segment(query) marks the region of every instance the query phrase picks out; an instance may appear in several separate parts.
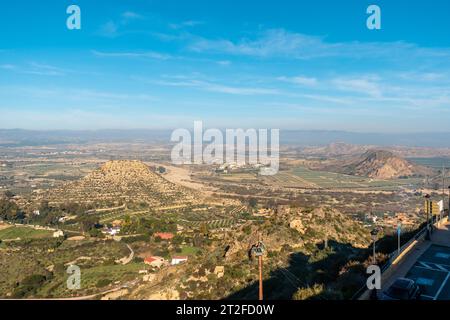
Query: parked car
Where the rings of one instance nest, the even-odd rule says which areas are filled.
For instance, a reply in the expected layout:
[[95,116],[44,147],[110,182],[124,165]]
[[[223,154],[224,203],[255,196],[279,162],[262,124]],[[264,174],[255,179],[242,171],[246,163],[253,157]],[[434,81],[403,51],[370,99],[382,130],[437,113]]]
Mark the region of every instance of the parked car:
[[382,293],[381,300],[416,300],[420,298],[421,292],[420,287],[416,284],[414,280],[409,279],[405,278],[398,278],[387,290]]

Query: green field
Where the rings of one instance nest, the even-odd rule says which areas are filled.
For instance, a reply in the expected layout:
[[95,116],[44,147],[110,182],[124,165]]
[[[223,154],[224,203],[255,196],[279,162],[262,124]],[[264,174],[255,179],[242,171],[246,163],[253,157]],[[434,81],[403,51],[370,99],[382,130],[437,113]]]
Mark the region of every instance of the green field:
[[184,246],[186,247],[182,247],[181,255],[195,255],[200,249],[196,247],[188,246]]
[[450,169],[450,158],[442,157],[436,157],[432,158],[407,158],[407,161],[408,160],[419,165],[425,166],[437,169],[442,169],[443,165],[448,170],[449,167]]
[[[36,294],[42,297],[57,297],[90,294],[116,286],[115,282],[120,281],[121,283],[134,279],[138,276],[138,271],[145,268],[144,263],[131,261],[127,266],[113,262],[129,254],[129,250],[124,243],[113,241],[86,240],[80,241],[65,241],[57,246],[54,238],[50,239],[35,239],[27,243],[13,242],[1,249],[0,260],[0,297],[5,297],[6,293],[13,291],[16,282],[22,281],[27,276],[48,274],[47,267],[52,266],[52,278],[39,288]],[[66,282],[69,275],[66,271],[69,264],[75,264],[81,268],[81,290],[74,291],[67,289]],[[99,285],[99,280],[104,281]]]
[[24,227],[15,226],[0,230],[0,240],[12,239],[16,239],[19,238],[23,240],[26,239],[34,239],[51,237],[53,233],[52,231],[46,230],[36,230],[30,227]]
[[381,180],[364,177],[354,176],[330,172],[310,170],[304,167],[297,167],[289,171],[281,172],[274,176],[265,177],[266,181],[270,183],[274,183],[284,187],[300,188],[339,189],[358,189],[381,190],[396,190],[400,187],[405,186],[415,187],[422,179],[415,178],[388,180]]

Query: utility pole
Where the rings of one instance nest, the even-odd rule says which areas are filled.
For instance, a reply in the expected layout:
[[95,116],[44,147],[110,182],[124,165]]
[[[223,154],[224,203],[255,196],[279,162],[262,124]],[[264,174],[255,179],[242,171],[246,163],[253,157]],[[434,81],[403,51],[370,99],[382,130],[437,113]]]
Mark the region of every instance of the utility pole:
[[426,219],[426,233],[425,238],[426,240],[430,240],[431,239],[430,236],[429,217],[430,209],[430,199],[429,201],[430,195],[426,194],[425,197],[425,201]]
[[448,191],[449,189],[448,196],[448,203],[449,201],[448,205],[447,218],[448,216],[447,221],[450,222],[450,186],[448,186]]
[[[442,192],[443,190],[442,198],[443,204],[442,210],[445,210],[445,177],[445,167],[443,162],[442,173]],[[443,212],[440,212],[440,217],[439,226],[443,217]]]
[[262,255],[260,255],[258,261],[259,259],[259,300],[263,301],[263,279],[262,281],[263,275],[263,271],[262,273],[263,266]]
[[401,238],[400,240],[401,234],[401,229],[402,225],[401,218],[400,220],[397,227],[398,243],[398,255],[400,255],[401,247]]
[[258,257],[259,280],[259,300],[263,300],[263,255],[265,250],[265,246],[262,241],[260,236],[262,235],[258,234],[258,243],[252,246],[251,250],[251,254],[253,254]]
[[[263,267],[262,254],[263,252],[261,251],[257,253],[258,259],[259,277],[259,300],[263,301],[263,285],[262,276],[263,272],[262,271]],[[262,247],[261,246],[261,233],[258,233],[258,248]]]
[[375,228],[371,231],[371,235],[373,242],[373,263],[375,266],[376,262],[376,243],[378,232],[379,231]]

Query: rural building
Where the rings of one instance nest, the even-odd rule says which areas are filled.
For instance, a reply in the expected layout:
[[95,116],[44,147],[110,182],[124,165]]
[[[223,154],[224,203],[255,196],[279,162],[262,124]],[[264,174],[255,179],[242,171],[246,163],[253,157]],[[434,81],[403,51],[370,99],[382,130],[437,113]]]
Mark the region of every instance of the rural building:
[[182,263],[187,262],[188,258],[187,256],[173,256],[171,262],[172,265],[176,265]]
[[120,228],[116,227],[112,227],[114,228],[109,228],[107,231],[108,234],[112,236],[113,236],[117,235],[120,231]]
[[64,232],[62,230],[58,230],[58,231],[53,232],[53,237],[55,238],[64,237]]
[[163,258],[158,256],[149,256],[151,257],[147,257],[144,259],[144,263],[151,266],[152,267],[161,268],[166,262],[167,261]]

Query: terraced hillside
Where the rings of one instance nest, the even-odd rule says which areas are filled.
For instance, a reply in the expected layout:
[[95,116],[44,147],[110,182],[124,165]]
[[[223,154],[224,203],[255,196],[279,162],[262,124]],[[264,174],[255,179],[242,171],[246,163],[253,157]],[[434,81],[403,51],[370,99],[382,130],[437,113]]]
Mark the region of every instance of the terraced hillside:
[[95,170],[82,179],[65,184],[61,187],[51,190],[44,198],[54,203],[68,202],[85,203],[91,203],[109,205],[116,203],[127,203],[131,202],[146,203],[151,206],[159,206],[174,205],[182,203],[193,202],[195,194],[186,188],[174,184],[168,181],[159,175],[151,171],[147,165],[139,161],[133,161],[123,160],[121,161],[109,161],[99,168]]

